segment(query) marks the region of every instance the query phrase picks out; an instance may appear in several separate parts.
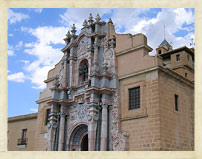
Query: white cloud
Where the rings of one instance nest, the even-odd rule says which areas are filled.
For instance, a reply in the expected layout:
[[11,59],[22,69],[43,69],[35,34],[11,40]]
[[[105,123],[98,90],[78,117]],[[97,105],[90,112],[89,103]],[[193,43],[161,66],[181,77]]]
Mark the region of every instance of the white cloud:
[[7,79],[8,77],[8,80],[16,82],[24,82],[25,78],[26,78],[23,72],[18,72],[20,73],[16,73],[8,75]]
[[36,108],[31,108],[30,111],[33,112],[38,112],[38,109]]
[[23,41],[21,41],[16,45],[16,49],[20,49],[23,45]]
[[7,51],[9,57],[10,56],[14,56],[15,54],[14,55],[14,50],[13,46],[8,44],[8,53]]
[[64,24],[66,26],[70,28],[73,24],[73,23],[75,24],[77,28],[77,32],[80,32],[80,30],[82,27],[83,22],[86,18],[87,21],[91,12],[92,14],[92,15],[94,18],[94,20],[98,12],[100,16],[104,16],[102,15],[111,13],[111,9],[105,8],[100,9],[98,8],[78,8],[76,9],[67,9],[65,13],[61,15],[60,14],[61,19],[60,22]]
[[[188,47],[191,40],[189,36],[185,36],[177,37],[174,35],[177,31],[184,30],[190,31],[195,29],[189,26],[185,27],[182,25],[187,24],[192,24],[194,21],[194,15],[191,10],[186,9],[182,8],[173,8],[163,9],[157,13],[157,15],[150,18],[148,15],[143,17],[138,17],[142,12],[143,14],[152,10],[148,9],[141,8],[143,9],[128,8],[108,9],[99,9],[95,8],[90,10],[86,9],[68,9],[64,14],[59,16],[62,18],[62,22],[69,27],[74,23],[76,24],[77,28],[81,28],[84,19],[88,19],[89,13],[93,13],[94,19],[98,12],[101,16],[105,14],[109,14],[115,26],[116,32],[121,33],[133,33],[131,34],[144,33],[147,37],[148,43],[154,50],[151,54],[155,54],[155,50],[159,45],[164,39],[164,24],[165,26],[165,37],[168,42],[172,42],[173,48],[187,45]],[[194,35],[192,32],[192,36]],[[108,19],[103,19],[106,20]]]
[[13,34],[8,34],[9,37],[13,37]]
[[14,53],[15,49],[18,50],[23,46],[23,42],[21,41],[14,47],[13,45],[9,45],[8,43],[8,53],[7,51],[8,55],[9,56],[13,56],[17,54]]
[[[139,33],[144,33],[147,37],[148,43],[154,50],[151,54],[155,54],[155,50],[164,38],[164,31],[163,27],[166,26],[166,38],[168,42],[172,42],[173,48],[178,47],[186,45],[189,46],[190,38],[194,38],[194,32],[190,33],[183,37],[176,37],[174,33],[180,30],[186,30],[190,31],[194,29],[190,26],[184,27],[183,24],[190,24],[194,22],[194,16],[192,12],[188,10],[182,8],[172,9],[163,9],[157,13],[157,15],[151,18],[147,16],[139,17],[141,13],[146,13],[150,9],[102,9],[93,8],[89,9],[67,9],[65,13],[60,15],[61,19],[60,22],[64,24],[64,27],[60,27],[46,26],[35,28],[31,28],[21,27],[21,31],[24,31],[29,33],[37,39],[35,42],[29,43],[24,44],[25,48],[24,52],[31,55],[36,57],[37,60],[30,62],[25,63],[24,69],[29,75],[27,78],[31,80],[34,85],[33,88],[40,89],[46,88],[43,81],[47,78],[47,74],[50,69],[60,60],[63,54],[58,47],[53,46],[59,44],[64,44],[63,38],[64,38],[67,31],[71,29],[72,24],[75,23],[77,28],[77,34],[79,33],[83,23],[84,19],[88,19],[90,13],[92,13],[95,20],[97,12],[101,15],[99,16],[110,17],[105,14],[110,15],[115,26],[116,31],[119,32],[130,33],[134,34]],[[108,18],[102,20],[108,21]]]
[[39,27],[35,29],[29,28],[22,28],[22,31],[26,31],[32,35],[33,36],[37,38],[37,41],[34,43],[25,43],[26,50],[25,48],[24,52],[33,56],[37,57],[37,60],[27,64],[24,68],[24,69],[29,75],[28,80],[29,78],[34,85],[33,88],[40,89],[41,89],[45,88],[45,84],[43,81],[47,78],[47,74],[49,70],[53,68],[56,63],[60,60],[63,54],[60,50],[63,48],[55,48],[51,45],[53,44],[55,45],[60,44],[64,44],[63,40],[68,29],[63,27],[48,27],[44,26],[46,27]]
[[37,13],[41,13],[43,9],[41,8],[37,8],[33,10]]
[[13,23],[19,22],[25,19],[28,19],[29,17],[29,16],[23,13],[18,13],[11,10],[13,9],[8,9],[8,20],[10,24],[15,24]]
[[24,63],[25,67],[26,66],[30,63],[30,61],[26,60],[17,60],[20,62]]
[[[118,27],[117,32],[122,27],[126,28],[125,29],[125,33],[130,33],[134,34],[139,33],[144,33],[147,37],[148,43],[153,49],[152,55],[153,54],[155,54],[155,50],[163,40],[164,38],[164,24],[165,26],[165,37],[168,42],[172,42],[173,48],[175,48],[180,47],[185,45],[189,46],[190,40],[191,42],[190,36],[192,36],[193,38],[194,33],[193,33],[189,36],[185,36],[177,37],[175,35],[176,32],[181,30],[185,30],[190,31],[195,29],[189,26],[187,27],[183,27],[183,24],[190,24],[194,22],[194,16],[191,10],[187,10],[183,8],[178,8],[176,9],[162,9],[162,11],[158,12],[157,16],[152,18],[147,17],[143,17],[139,18],[137,14],[147,11],[147,10],[134,11],[132,9],[130,14],[129,14],[118,9],[116,11],[112,17],[112,19],[116,28],[116,23]],[[124,20],[121,21],[121,18],[119,18],[120,15],[122,18],[125,16]]]

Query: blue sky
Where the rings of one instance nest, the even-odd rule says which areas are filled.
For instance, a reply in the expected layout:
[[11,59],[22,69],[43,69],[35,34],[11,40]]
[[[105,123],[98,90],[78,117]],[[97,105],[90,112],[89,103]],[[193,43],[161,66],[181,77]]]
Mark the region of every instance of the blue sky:
[[37,112],[38,106],[35,101],[39,99],[39,94],[46,86],[43,81],[47,78],[47,73],[61,58],[63,54],[60,50],[65,46],[63,39],[68,30],[71,30],[72,23],[75,23],[77,30],[77,34],[79,34],[84,19],[88,19],[90,13],[92,13],[94,18],[98,12],[104,22],[111,18],[115,26],[116,33],[129,33],[133,34],[140,33],[144,33],[147,37],[148,45],[152,47],[154,50],[150,55],[155,55],[155,50],[164,39],[164,24],[165,26],[165,37],[168,42],[172,43],[173,48],[184,46],[190,47],[191,39],[194,38],[194,9],[174,8],[165,9],[157,8],[153,9],[145,8],[138,9],[132,8],[124,8],[112,9],[108,8],[100,9],[93,8],[87,9],[67,9],[63,8],[59,9],[49,8],[31,8],[27,9],[13,8],[8,10],[8,117]]

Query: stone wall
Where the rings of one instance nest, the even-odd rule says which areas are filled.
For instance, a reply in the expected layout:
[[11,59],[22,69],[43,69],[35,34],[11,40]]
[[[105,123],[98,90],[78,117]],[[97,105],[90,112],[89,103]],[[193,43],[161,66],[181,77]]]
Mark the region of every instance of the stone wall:
[[[191,86],[175,78],[164,72],[159,72],[159,82],[160,115],[161,121],[160,119],[161,125],[161,150],[194,150],[194,90],[193,86]],[[178,95],[179,97],[179,111],[175,111],[175,105],[174,94]]]
[[[158,74],[157,69],[156,71],[148,72],[127,78],[120,81],[121,99],[121,131],[128,132],[129,136],[129,151],[146,150],[160,150],[160,125],[159,102],[159,97]],[[129,110],[129,104],[128,89],[136,87],[136,86],[140,86],[140,108],[131,110]]]
[[[36,125],[37,120],[36,118],[37,114],[32,114],[30,115],[26,115],[15,117],[9,118],[8,123],[8,151],[30,151],[34,150],[35,139]],[[22,129],[27,129],[27,146],[22,146],[24,145],[18,146],[17,145],[17,140],[22,138]],[[28,116],[35,116],[30,118]]]
[[47,133],[47,126],[45,125],[46,113],[46,109],[50,108],[51,107],[47,105],[45,101],[44,103],[40,103],[38,110],[38,116],[36,125],[35,138],[35,143],[36,143],[34,147],[34,150],[39,151],[46,151],[47,143],[48,134]]

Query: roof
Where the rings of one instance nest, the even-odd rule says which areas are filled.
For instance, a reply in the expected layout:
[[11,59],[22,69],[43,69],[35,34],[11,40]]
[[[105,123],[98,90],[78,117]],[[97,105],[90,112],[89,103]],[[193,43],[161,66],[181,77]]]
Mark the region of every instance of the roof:
[[194,52],[192,51],[193,50],[185,46],[184,46],[173,50],[172,50],[160,55],[162,57],[166,57],[170,56],[170,55],[181,51],[185,51],[191,55],[194,60]]
[[166,41],[168,40],[164,39],[159,46],[160,47],[165,45],[172,46]]
[[18,116],[10,117],[8,118],[8,122],[13,122],[21,120],[26,120],[33,119],[37,118],[38,113],[34,113],[30,114],[27,114]]

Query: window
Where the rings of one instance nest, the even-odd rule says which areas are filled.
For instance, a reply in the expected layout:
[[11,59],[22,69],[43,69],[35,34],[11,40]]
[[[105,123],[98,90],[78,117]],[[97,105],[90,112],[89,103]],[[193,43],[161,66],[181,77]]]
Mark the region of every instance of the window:
[[22,135],[20,139],[18,139],[18,141],[17,145],[26,145],[27,143],[27,129],[22,129]]
[[178,95],[175,94],[174,96],[175,100],[175,111],[178,111],[179,110],[179,106],[178,103],[179,105],[178,101],[179,103],[178,98],[179,98]]
[[49,121],[48,122],[50,112],[51,110],[50,109],[46,109],[46,116],[45,121],[45,125],[47,125]]
[[136,88],[129,89],[129,110],[140,108],[140,87],[134,87]]
[[176,55],[176,61],[180,61],[180,55]]
[[80,65],[79,69],[79,73],[80,79],[79,77],[80,84],[84,84],[83,83],[88,80],[88,61],[87,60],[83,60]]
[[22,139],[26,139],[27,135],[27,129],[23,129],[22,132]]
[[189,62],[189,55],[187,55],[187,59]]
[[161,50],[159,50],[158,53],[161,54]]
[[187,78],[187,73],[185,73],[185,78]]

